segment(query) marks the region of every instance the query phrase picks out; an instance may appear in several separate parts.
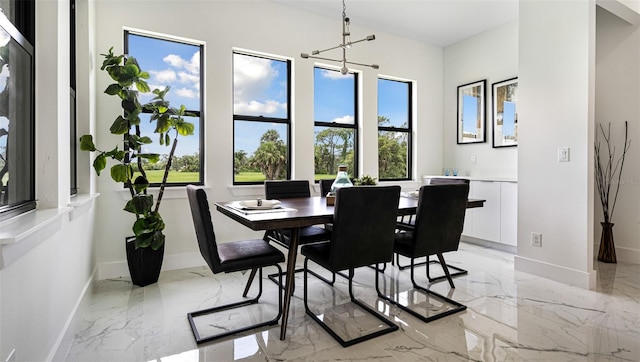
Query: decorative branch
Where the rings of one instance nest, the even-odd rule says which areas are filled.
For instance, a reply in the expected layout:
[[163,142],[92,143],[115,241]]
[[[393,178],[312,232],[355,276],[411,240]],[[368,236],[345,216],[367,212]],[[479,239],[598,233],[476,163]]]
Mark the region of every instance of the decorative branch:
[[[596,139],[594,147],[595,171],[596,184],[603,211],[604,223],[610,223],[612,219],[616,204],[621,181],[622,170],[628,149],[630,148],[631,142],[628,138],[628,122],[625,120],[625,130],[624,145],[621,157],[616,158],[616,147],[612,145],[611,138],[611,125],[609,122],[606,133],[602,124],[599,124],[596,134]],[[601,133],[606,145],[606,154],[602,155],[600,142],[598,139],[598,133]],[[611,188],[614,183],[616,183],[613,195],[611,195]]]

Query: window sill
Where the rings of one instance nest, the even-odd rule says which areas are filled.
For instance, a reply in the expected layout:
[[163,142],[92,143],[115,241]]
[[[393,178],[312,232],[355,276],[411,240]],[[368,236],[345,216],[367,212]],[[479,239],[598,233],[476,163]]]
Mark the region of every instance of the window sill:
[[72,211],[71,206],[66,208],[35,210],[13,218],[0,224],[0,269],[2,269],[20,258],[62,228],[64,217]]
[[96,198],[100,196],[99,192],[94,194],[78,194],[72,197],[68,205],[73,209],[70,213],[70,220],[73,220],[79,216],[87,212],[93,205]]
[[[179,186],[175,187],[166,187],[163,196],[163,200],[172,199],[187,199],[186,188],[185,186]],[[116,190],[122,198],[123,200],[127,201],[131,199],[130,191],[126,188],[122,188]],[[154,203],[157,199],[159,188],[148,188],[148,193],[154,195]],[[210,191],[210,188],[202,186],[205,190]]]

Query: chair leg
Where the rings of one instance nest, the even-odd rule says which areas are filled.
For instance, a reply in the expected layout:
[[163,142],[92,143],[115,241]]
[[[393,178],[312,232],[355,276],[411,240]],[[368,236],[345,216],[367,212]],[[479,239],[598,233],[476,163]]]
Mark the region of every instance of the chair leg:
[[449,282],[451,288],[455,288],[454,284],[448,269],[447,265],[444,260],[442,253],[438,253],[436,254],[439,260],[445,274],[445,275]]
[[426,294],[427,298],[434,297],[454,306],[453,308],[438,314],[430,316],[425,316],[413,310],[390,297],[383,294],[379,288],[378,275],[376,275],[376,290],[379,297],[393,304],[414,316],[427,323],[444,317],[453,314],[466,310],[466,306],[440,294],[417,285],[414,278],[414,259],[411,257],[411,272],[410,272],[413,288],[418,290]]
[[[372,333],[349,340],[345,340],[336,333],[326,324],[317,317],[310,309],[308,305],[308,277],[307,273],[308,269],[308,258],[305,258],[304,265],[304,295],[303,299],[306,313],[322,327],[329,334],[344,347],[346,347],[398,330],[399,327],[375,311],[367,305],[356,299],[353,293],[353,282],[354,270],[349,268],[348,280],[349,282],[349,294],[351,302],[352,302],[388,326],[387,327]],[[376,279],[378,278],[378,269],[376,265]]]
[[[445,275],[440,276],[432,278],[429,273],[429,265],[432,264],[442,264],[442,262],[437,260],[430,260],[426,267],[427,279],[428,277],[429,282],[440,281],[438,280],[443,280],[448,277]],[[464,269],[454,266],[446,264],[444,264],[443,267],[443,272],[446,265],[447,269],[453,269],[457,271],[455,272],[450,274],[451,277],[454,277],[468,274],[468,271]]]
[[244,297],[246,297],[251,286],[253,282],[257,269],[252,269],[248,278],[244,291],[242,295]]
[[[313,275],[327,284],[331,286],[333,286],[336,280],[336,273],[332,273],[332,279],[330,280],[326,278],[311,270],[307,271]],[[278,284],[284,289],[284,284],[276,279],[277,276],[278,278],[278,273],[268,274],[268,278],[275,283]],[[297,269],[293,272],[296,273],[302,272],[305,270],[302,268],[298,269]],[[282,272],[280,276],[286,275],[286,272]],[[346,276],[340,273],[337,273],[343,276],[346,278]]]
[[[211,308],[203,310],[188,313],[187,316],[195,339],[197,344],[203,343],[218,339],[253,329],[277,324],[282,314],[282,302],[283,298],[282,293],[282,289],[278,287],[278,312],[275,318],[267,321],[231,330],[226,330],[222,333],[211,336],[204,337],[200,335],[195,322],[194,319],[198,317],[223,311],[242,307],[258,303],[260,297],[262,293],[262,268],[258,268],[259,280],[259,291],[257,296],[251,299]],[[281,272],[280,266],[276,264],[273,265]]]
[[[401,265],[400,260],[400,255],[396,253],[396,264],[399,270],[403,270],[407,269],[411,267],[411,265]],[[415,263],[415,266],[427,265],[428,268],[428,260],[429,262],[428,255],[426,261],[422,262]]]

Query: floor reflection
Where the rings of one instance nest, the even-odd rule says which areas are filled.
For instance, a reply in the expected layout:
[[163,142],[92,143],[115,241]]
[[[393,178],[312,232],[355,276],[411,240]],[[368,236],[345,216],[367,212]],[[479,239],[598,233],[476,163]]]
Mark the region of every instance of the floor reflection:
[[[91,304],[83,317],[67,356],[67,361],[232,361],[341,360],[420,361],[429,360],[492,361],[515,360],[619,360],[640,361],[640,265],[623,263],[607,264],[595,262],[598,273],[597,289],[592,292],[513,270],[513,254],[462,243],[460,251],[446,255],[448,263],[464,267],[470,274],[455,278],[456,289],[451,289],[446,281],[428,284],[423,266],[416,269],[416,282],[469,307],[465,311],[426,323],[378,298],[373,285],[373,270],[363,267],[356,272],[354,290],[356,297],[390,318],[400,330],[348,348],[343,348],[305,314],[302,298],[302,288],[297,289],[291,304],[287,340],[279,341],[279,325],[231,337],[199,346],[195,344],[186,316],[187,312],[239,299],[247,276],[239,273],[213,276],[205,267],[163,272],[157,284],[143,288],[134,287],[125,279],[99,281],[93,293]],[[318,281],[310,283],[316,312],[350,323],[349,335],[371,327],[361,313],[350,309],[346,279],[338,277],[335,288]],[[387,265],[380,287],[396,298],[425,312],[447,308],[441,302],[428,300],[424,295],[411,290],[409,273]],[[266,280],[263,298],[269,308],[276,305],[276,285]],[[261,311],[257,308],[248,318],[259,318]],[[302,287],[302,275],[298,275],[295,283]],[[432,273],[439,272],[437,265],[431,265]]]

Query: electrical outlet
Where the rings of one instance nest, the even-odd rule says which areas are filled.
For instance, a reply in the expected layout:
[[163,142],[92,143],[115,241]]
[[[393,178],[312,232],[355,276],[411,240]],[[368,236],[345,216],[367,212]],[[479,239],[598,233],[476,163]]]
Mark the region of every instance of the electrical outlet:
[[540,233],[531,232],[531,242],[532,246],[537,247],[542,247],[542,234]]
[[13,349],[5,361],[8,362],[16,362],[16,351],[17,350]]

